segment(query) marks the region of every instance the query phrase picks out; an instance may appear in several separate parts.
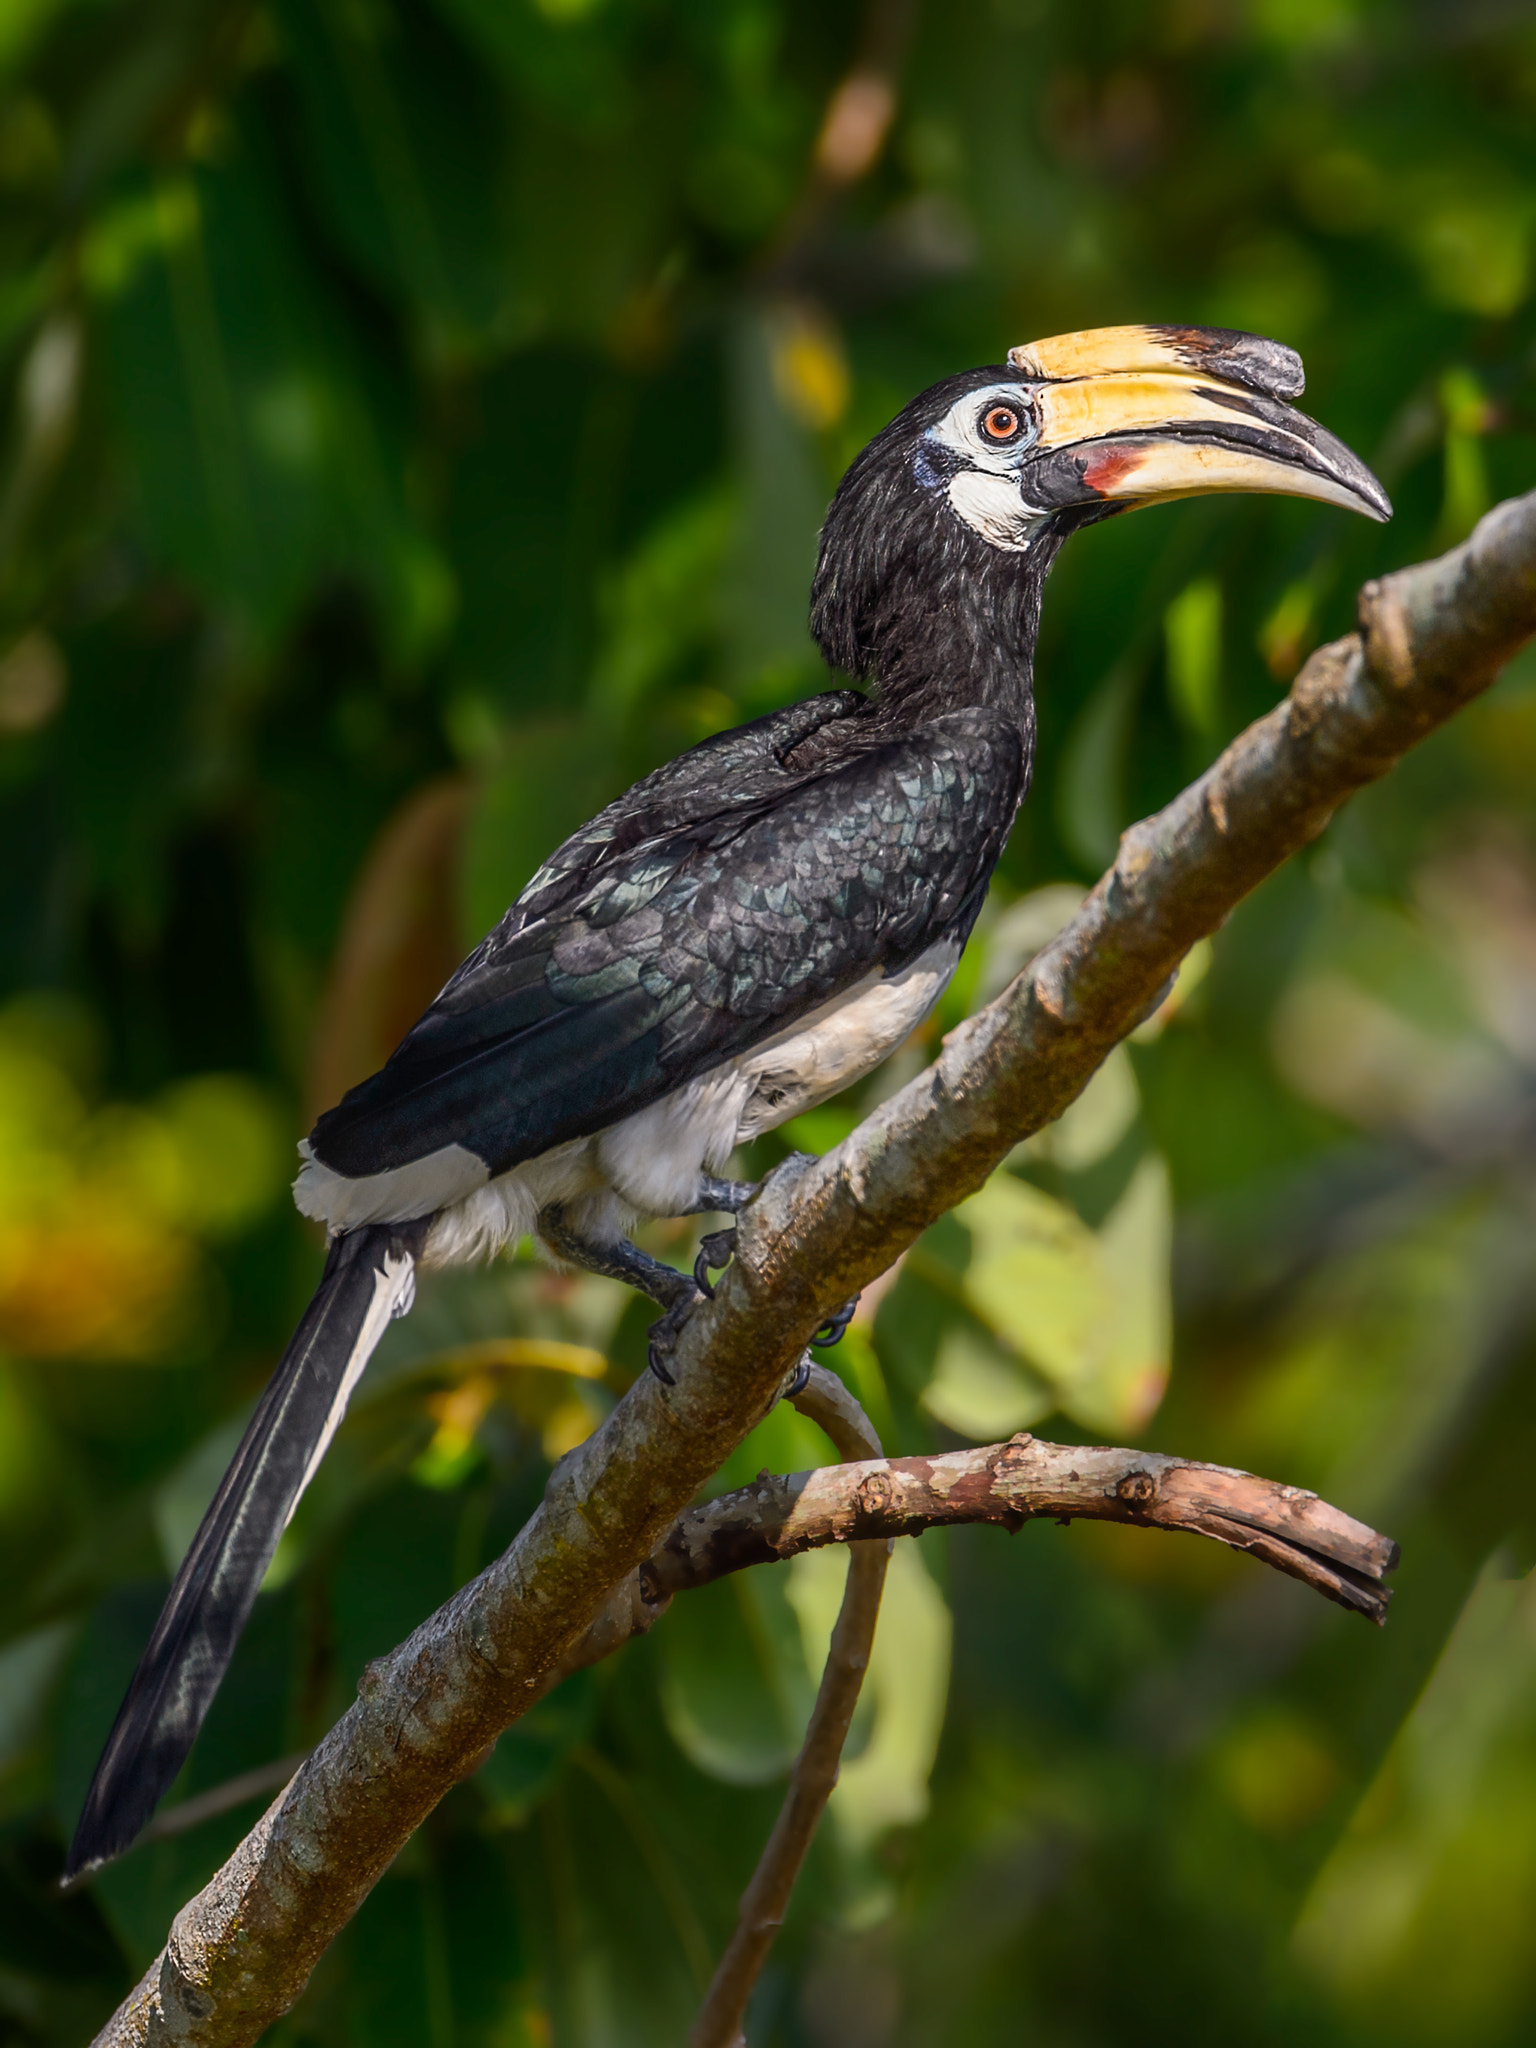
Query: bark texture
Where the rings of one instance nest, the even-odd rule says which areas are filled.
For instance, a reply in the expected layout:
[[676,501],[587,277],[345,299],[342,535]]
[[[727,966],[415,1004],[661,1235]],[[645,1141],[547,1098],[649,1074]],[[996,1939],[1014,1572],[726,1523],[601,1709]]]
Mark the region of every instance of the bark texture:
[[936,1456],[850,1463],[782,1477],[766,1476],[683,1516],[639,1576],[658,1598],[825,1544],[914,1535],[930,1528],[992,1522],[1014,1533],[1032,1519],[1091,1519],[1201,1535],[1250,1554],[1372,1621],[1383,1622],[1391,1594],[1379,1582],[1397,1564],[1397,1545],[1311,1493],[1228,1468],[1140,1450],[1045,1443],[1024,1432],[1004,1443]]

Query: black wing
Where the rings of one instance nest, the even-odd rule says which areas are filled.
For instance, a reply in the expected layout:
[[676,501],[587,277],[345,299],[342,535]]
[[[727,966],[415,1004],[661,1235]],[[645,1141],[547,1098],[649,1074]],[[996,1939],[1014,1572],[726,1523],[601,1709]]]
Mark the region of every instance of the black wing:
[[376,1075],[318,1121],[311,1144],[323,1164],[354,1178],[402,1166],[454,1142],[480,1156],[494,1176],[563,1142],[599,1131],[784,1028],[876,970],[898,971],[949,930],[968,931],[1023,794],[1028,767],[1016,728],[997,714],[975,708],[944,715],[898,738],[861,737],[836,765],[799,775],[758,737],[752,759],[741,759],[743,744],[771,720],[705,744],[633,790],[560,849]]

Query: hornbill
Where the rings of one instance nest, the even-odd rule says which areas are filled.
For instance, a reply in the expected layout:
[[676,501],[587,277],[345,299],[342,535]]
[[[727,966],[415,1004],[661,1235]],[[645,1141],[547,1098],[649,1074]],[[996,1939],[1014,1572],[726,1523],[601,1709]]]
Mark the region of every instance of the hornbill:
[[708,739],[632,787],[555,851],[382,1067],[320,1118],[302,1149],[296,1204],[330,1229],[324,1275],[184,1560],[100,1759],[67,1861],[68,1879],[128,1848],[188,1754],[281,1535],[387,1322],[410,1308],[416,1270],[469,1262],[531,1233],[559,1260],[625,1279],[666,1308],[652,1335],[651,1365],[663,1383],[681,1323],[731,1249],[728,1230],[707,1239],[693,1278],[649,1258],[628,1237],[638,1218],[739,1210],[753,1188],[720,1178],[734,1149],[866,1075],[928,1015],[953,973],[1028,785],[1034,744],[1032,662],[1045,575],[1068,535],[1129,507],[1211,492],[1266,491],[1311,498],[1385,520],[1391,509],[1378,481],[1337,439],[1286,403],[1304,388],[1300,358],[1277,342],[1224,330],[1133,325],[1015,347],[1006,363],[953,375],[913,400],[856,458],[823,525],[810,626],[829,664],[868,688],[837,688]]

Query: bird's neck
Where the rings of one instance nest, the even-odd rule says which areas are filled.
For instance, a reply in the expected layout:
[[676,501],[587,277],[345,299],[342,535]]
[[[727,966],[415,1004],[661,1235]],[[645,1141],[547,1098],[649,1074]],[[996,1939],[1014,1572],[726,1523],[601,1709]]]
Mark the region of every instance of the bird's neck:
[[1033,669],[1044,582],[1060,543],[1049,541],[1018,554],[969,546],[949,551],[937,574],[899,580],[887,594],[873,675],[882,723],[909,729],[944,711],[975,707],[996,711],[1017,727],[1029,748],[1034,732]]

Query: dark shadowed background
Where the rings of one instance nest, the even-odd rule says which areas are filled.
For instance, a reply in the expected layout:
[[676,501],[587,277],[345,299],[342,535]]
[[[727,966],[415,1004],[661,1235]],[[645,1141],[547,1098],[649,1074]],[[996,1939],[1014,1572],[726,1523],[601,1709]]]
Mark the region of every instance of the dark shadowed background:
[[[803,617],[818,518],[850,455],[918,388],[1039,335],[1125,320],[1206,321],[1274,334],[1305,352],[1311,408],[1377,467],[1400,509],[1389,529],[1284,501],[1213,500],[1117,521],[1076,541],[1050,584],[1039,668],[1040,772],[980,933],[928,1044],[1062,923],[1129,821],[1169,797],[1350,618],[1359,581],[1459,540],[1492,500],[1536,483],[1536,10],[1495,0],[946,0],[922,10],[793,0],[4,0],[0,49],[0,2041],[67,2048],[103,2019],[261,1803],[149,1843],[67,1903],[50,1890],[97,1748],[180,1553],[319,1266],[285,1190],[308,1119],[375,1064],[560,833],[667,753],[820,684]],[[1315,1487],[1403,1541],[1398,1603],[1383,1635],[1212,1547],[1115,1528],[976,1530],[900,1550],[851,1762],[754,2012],[753,2048],[1150,2043],[1497,2048],[1536,2040],[1536,1616],[1530,1475],[1536,1462],[1536,659],[1352,809],[1244,908],[1070,1114],[917,1248],[835,1355],[896,1451],[1039,1430],[1153,1444]],[[837,1601],[842,1560],[823,1553],[682,1599],[653,1636],[542,1704],[421,1831],[273,2037],[296,2048],[659,2048],[679,2040],[772,1814]],[[361,1670],[500,1547],[642,1361],[647,1303],[521,1262],[430,1286],[389,1340],[292,1531],[177,1798],[304,1750],[344,1705]],[[779,1413],[725,1476],[824,1461],[816,1432]],[[785,1134],[821,1150],[859,1113],[837,1103]]]

